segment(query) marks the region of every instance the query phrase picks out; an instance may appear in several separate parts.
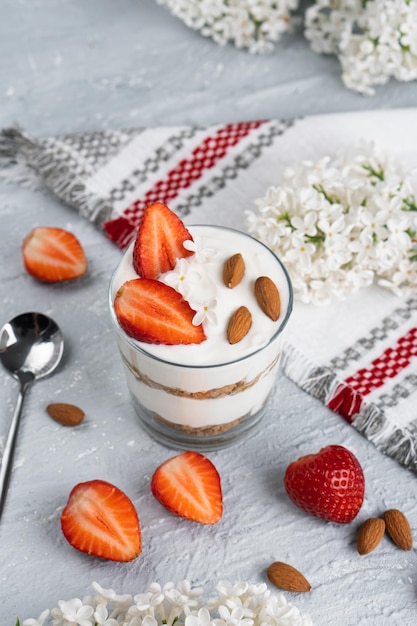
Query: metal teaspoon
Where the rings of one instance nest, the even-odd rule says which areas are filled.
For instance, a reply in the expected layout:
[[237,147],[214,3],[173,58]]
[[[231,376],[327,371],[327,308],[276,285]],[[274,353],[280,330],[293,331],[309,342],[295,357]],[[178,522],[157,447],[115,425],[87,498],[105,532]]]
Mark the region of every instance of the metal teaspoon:
[[0,331],[0,360],[3,365],[21,384],[3,453],[0,470],[0,518],[3,510],[10,478],[10,473],[25,393],[32,382],[49,375],[55,370],[59,363],[63,354],[64,342],[60,329],[54,321],[46,315],[35,312],[28,312],[19,315],[4,325]]

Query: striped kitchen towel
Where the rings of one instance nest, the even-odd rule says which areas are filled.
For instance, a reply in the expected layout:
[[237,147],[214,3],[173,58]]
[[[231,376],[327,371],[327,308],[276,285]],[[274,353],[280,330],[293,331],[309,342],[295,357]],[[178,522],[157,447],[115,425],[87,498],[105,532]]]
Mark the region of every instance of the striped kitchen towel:
[[[170,127],[86,133],[35,140],[19,128],[4,129],[0,137],[0,163],[13,166],[6,175],[10,179],[30,181],[29,172],[33,172],[32,183],[38,175],[57,196],[103,229],[109,238],[122,248],[126,247],[133,238],[145,206],[156,200],[166,203],[183,218],[194,213],[196,208],[204,206],[206,201],[248,169],[292,122],[258,121],[205,127]],[[221,216],[222,209],[212,214],[207,210],[209,221]]]
[[345,301],[335,302],[325,307],[315,307],[298,303],[294,310],[283,355],[284,372],[301,387],[321,401],[341,416],[378,447],[382,451],[413,471],[417,472],[417,293],[404,300],[373,286],[362,290]]
[[[6,129],[0,134],[0,175],[10,180],[46,185],[63,201],[95,224],[122,249],[132,241],[145,206],[155,200],[165,202],[188,223],[216,223],[245,230],[244,211],[254,209],[254,202],[270,185],[278,185],[285,167],[301,160],[312,160],[328,155],[332,156],[362,139],[376,142],[380,148],[399,158],[409,169],[417,164],[414,136],[408,129],[417,127],[417,109],[318,116],[296,120],[263,120],[203,127],[164,127],[92,132],[35,139],[18,127]],[[412,471],[417,472],[417,294],[402,299],[378,287],[369,287],[342,301],[323,307],[296,303],[286,336],[282,364],[286,375],[341,416],[385,453]]]

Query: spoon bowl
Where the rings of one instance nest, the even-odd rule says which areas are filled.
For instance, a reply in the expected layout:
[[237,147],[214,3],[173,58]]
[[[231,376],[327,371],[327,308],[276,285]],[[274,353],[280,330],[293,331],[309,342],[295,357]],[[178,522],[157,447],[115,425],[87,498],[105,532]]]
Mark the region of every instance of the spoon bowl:
[[57,366],[61,359],[63,351],[63,343],[61,331],[55,322],[46,315],[38,313],[23,313],[4,325],[0,332],[0,360],[5,368],[16,378],[20,379],[23,374],[38,379],[49,375]]
[[11,464],[15,447],[25,393],[31,383],[49,375],[56,369],[62,358],[64,343],[61,331],[55,321],[42,313],[28,312],[19,315],[4,325],[0,331],[0,361],[7,371],[20,382],[20,388],[13,416],[11,422],[3,454],[0,471],[0,517],[2,513],[10,477]]

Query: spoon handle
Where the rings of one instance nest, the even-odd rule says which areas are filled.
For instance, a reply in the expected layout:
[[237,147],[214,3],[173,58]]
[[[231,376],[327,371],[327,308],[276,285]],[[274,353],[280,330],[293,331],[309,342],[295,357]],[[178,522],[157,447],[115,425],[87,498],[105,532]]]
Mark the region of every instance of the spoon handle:
[[25,393],[29,384],[28,382],[22,382],[20,388],[17,399],[6,442],[1,462],[0,475],[0,517],[1,517],[3,510],[9,483],[12,464],[14,451],[15,448],[22,409]]

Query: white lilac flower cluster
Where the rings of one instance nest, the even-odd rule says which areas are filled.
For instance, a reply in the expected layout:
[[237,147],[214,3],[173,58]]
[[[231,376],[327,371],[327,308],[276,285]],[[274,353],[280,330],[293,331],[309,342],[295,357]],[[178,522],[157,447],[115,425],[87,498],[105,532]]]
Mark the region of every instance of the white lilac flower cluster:
[[[152,583],[146,592],[133,596],[127,594],[117,595],[113,589],[105,590],[96,582],[92,585],[96,595],[87,597],[82,600],[75,598],[68,601],[58,601],[58,607],[43,612],[38,619],[25,619],[21,626],[163,626],[242,626],[313,626],[309,614],[301,614],[297,608],[286,601],[283,595],[273,595],[264,584],[259,584],[219,582],[216,588],[218,596],[209,599],[205,605],[202,600],[203,588],[199,587],[193,588],[186,579],[176,585],[171,582],[163,586],[157,583]],[[20,626],[20,621],[15,626]]]
[[305,36],[311,43],[312,49],[319,53],[336,54],[341,62],[343,83],[349,88],[370,95],[375,93],[374,86],[387,83],[392,77],[402,81],[410,81],[417,78],[417,0],[319,0],[307,9],[305,16]]
[[200,31],[203,36],[211,37],[219,46],[231,42],[238,48],[246,48],[253,53],[270,51],[275,43],[281,38],[282,34],[293,30],[293,19],[291,12],[297,9],[300,0],[157,0],[158,3],[167,6],[173,14],[183,20],[188,27]]
[[[374,86],[386,83],[392,77],[404,82],[417,79],[417,0],[317,0],[304,5],[304,35],[311,43],[311,47],[315,52],[338,55],[342,68],[342,81],[349,88],[371,96],[374,92]],[[211,38],[221,46],[229,42],[240,48],[246,48],[253,53],[270,51],[283,34],[295,31],[303,20],[297,11],[301,3],[296,0],[156,0],[160,4],[164,5],[188,26]]]
[[248,211],[246,215],[248,231],[270,247],[285,264],[292,280],[295,296],[304,303],[326,304],[335,299],[342,299],[373,283],[389,289],[397,295],[407,296],[417,289],[417,202],[410,182],[404,175],[400,164],[380,153],[374,145],[364,144],[335,159],[326,157],[314,162],[302,162],[285,171],[283,185],[268,188],[264,197],[256,201],[258,212]]

